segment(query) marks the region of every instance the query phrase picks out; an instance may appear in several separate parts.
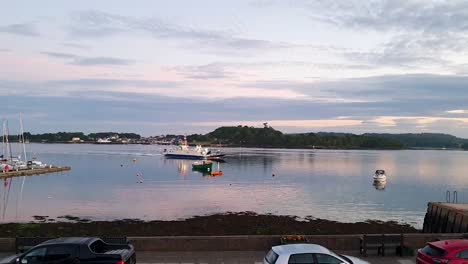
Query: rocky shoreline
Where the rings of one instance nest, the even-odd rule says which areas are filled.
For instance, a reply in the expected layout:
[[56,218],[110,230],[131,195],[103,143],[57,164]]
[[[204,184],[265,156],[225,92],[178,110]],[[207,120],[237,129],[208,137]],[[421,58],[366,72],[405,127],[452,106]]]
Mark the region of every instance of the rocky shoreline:
[[421,231],[407,224],[403,224],[391,221],[385,222],[372,220],[354,223],[344,223],[309,217],[303,219],[293,216],[262,214],[248,212],[230,213],[199,216],[181,220],[165,221],[144,221],[137,219],[127,219],[111,221],[92,221],[71,216],[64,216],[54,220],[44,216],[35,216],[35,221],[27,223],[8,223],[0,224],[0,237],[31,236],[208,236],[231,235],[274,235],[295,234],[318,235],[392,233],[417,233]]

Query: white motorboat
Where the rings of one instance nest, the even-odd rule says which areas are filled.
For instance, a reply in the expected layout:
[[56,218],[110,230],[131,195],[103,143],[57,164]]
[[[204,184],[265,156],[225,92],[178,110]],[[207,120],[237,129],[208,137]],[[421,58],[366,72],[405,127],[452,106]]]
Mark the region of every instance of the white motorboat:
[[387,178],[384,170],[376,170],[376,171],[373,177],[374,181],[386,181]]
[[44,163],[40,162],[42,161],[33,160],[32,161],[28,161],[27,164],[29,168],[35,169],[46,168],[48,165]]

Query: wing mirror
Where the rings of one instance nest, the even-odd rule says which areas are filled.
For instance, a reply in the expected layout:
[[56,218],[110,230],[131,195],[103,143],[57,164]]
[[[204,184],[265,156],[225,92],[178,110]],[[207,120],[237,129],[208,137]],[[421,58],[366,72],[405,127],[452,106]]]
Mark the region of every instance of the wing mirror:
[[21,264],[27,264],[28,263],[27,259],[23,258],[21,260]]

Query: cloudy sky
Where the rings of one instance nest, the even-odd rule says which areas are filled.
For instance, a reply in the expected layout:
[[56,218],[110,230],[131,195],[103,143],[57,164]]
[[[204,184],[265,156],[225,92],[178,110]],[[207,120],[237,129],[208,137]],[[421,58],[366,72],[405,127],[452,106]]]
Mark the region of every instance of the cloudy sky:
[[368,132],[444,132],[468,138],[468,1],[416,0],[343,0],[325,1],[321,0],[167,1],[121,1],[113,0],[91,1],[16,1],[2,1],[0,23],[0,117],[7,118],[14,127],[19,112],[23,113],[26,130],[37,133],[63,131],[127,131],[150,135],[169,133],[204,133],[222,125],[238,125],[261,126],[264,121],[285,132],[333,131],[361,133]]

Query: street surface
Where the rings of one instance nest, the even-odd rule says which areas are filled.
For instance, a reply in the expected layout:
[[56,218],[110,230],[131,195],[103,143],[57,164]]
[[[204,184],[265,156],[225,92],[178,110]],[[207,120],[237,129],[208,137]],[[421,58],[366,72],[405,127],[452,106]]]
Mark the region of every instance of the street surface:
[[[140,264],[261,264],[264,256],[266,252],[260,251],[245,251],[247,252],[233,251],[207,252],[198,252],[137,252],[137,263]],[[393,256],[383,257],[370,256],[363,259],[373,264],[415,264],[414,257],[395,257]],[[0,258],[13,254],[5,253],[0,253]],[[351,253],[347,252],[347,254],[356,256],[360,255],[357,253]]]

